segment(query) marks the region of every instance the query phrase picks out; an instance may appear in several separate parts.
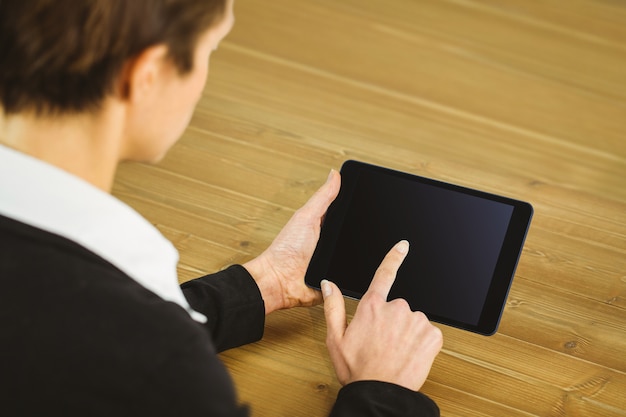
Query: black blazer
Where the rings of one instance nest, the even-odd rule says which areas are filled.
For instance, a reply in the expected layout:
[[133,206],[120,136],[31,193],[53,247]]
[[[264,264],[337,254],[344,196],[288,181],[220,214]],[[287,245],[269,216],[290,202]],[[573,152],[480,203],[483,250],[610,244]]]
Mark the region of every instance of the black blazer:
[[[185,283],[182,288],[191,306],[209,318],[205,325],[193,321],[185,310],[177,304],[165,301],[136,282],[107,261],[69,240],[0,215],[0,415],[31,416],[51,415],[78,416],[248,416],[247,408],[238,404],[231,379],[216,353],[222,350],[259,340],[263,335],[264,305],[257,286],[244,268],[239,266]],[[340,391],[332,416],[439,416],[437,406],[425,396],[391,384],[370,381],[350,384]]]

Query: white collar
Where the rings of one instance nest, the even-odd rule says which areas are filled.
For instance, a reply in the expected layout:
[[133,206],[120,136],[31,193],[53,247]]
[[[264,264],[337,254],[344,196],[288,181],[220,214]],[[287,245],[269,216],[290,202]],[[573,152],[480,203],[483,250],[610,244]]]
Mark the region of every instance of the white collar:
[[58,168],[37,159],[0,145],[0,214],[69,239],[79,244],[108,261],[133,279],[165,300],[174,302],[184,307],[196,321],[206,322],[205,316],[191,309],[178,284],[176,267],[178,262],[178,253],[172,244],[153,226],[129,206],[85,181]]

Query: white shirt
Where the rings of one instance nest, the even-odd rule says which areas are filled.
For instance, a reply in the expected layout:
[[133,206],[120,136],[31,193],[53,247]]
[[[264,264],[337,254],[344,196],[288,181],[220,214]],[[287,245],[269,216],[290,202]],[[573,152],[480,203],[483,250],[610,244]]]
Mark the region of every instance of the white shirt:
[[195,320],[205,322],[207,317],[191,309],[178,284],[176,267],[178,262],[178,251],[155,227],[129,206],[87,182],[56,167],[24,154],[0,145],[0,214],[49,232],[62,236],[77,243],[111,263],[140,284],[165,300],[174,302],[184,307]]

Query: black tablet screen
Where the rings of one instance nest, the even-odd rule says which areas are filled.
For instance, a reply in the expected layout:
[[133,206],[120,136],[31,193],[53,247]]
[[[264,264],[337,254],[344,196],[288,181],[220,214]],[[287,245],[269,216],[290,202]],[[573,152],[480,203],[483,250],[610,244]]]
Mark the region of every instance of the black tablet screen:
[[402,269],[411,271],[410,275],[400,273],[389,297],[396,298],[403,294],[411,294],[410,304],[437,315],[477,324],[480,316],[512,213],[512,206],[399,178],[387,178],[364,170],[358,178],[329,269],[342,278],[343,284],[354,291],[364,294],[369,283],[362,280],[362,276],[371,276],[388,250],[401,239],[409,240],[411,255],[404,262]]
[[[370,281],[384,256],[393,245],[404,238],[410,242],[410,252],[400,269],[389,298],[405,298],[414,310],[424,311],[433,319],[470,328],[479,324],[503,249],[515,207],[505,199],[485,198],[485,193],[422,178],[398,175],[396,171],[364,169],[342,169],[344,185],[338,199],[328,214],[330,232],[324,227],[321,240],[326,247],[326,261],[319,261],[320,252],[315,254],[313,263],[325,265],[317,272],[325,278],[336,282],[345,294],[358,298],[367,290]],[[521,242],[513,250],[512,266],[500,295],[500,302],[506,296],[526,229],[524,227]],[[501,314],[501,304],[494,314]]]

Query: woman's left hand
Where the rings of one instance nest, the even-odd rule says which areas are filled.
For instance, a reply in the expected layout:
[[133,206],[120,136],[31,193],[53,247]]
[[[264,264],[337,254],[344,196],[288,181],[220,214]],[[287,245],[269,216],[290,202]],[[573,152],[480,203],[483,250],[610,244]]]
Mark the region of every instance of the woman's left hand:
[[243,265],[253,277],[259,287],[265,303],[266,315],[276,310],[300,306],[313,306],[322,302],[322,297],[320,292],[306,286],[304,282],[304,277],[320,235],[321,223],[328,208],[339,192],[341,180],[338,172],[332,170],[326,183],[311,197],[307,203],[296,212],[267,249],[258,257],[248,262]]

